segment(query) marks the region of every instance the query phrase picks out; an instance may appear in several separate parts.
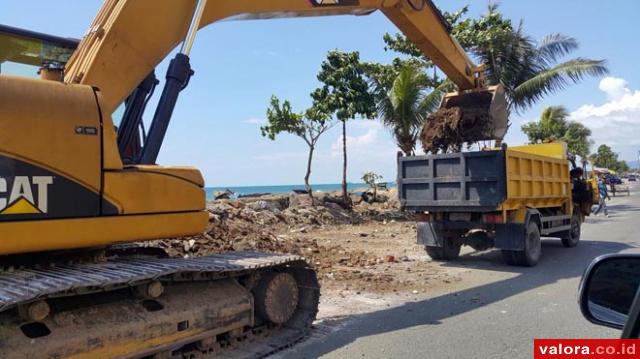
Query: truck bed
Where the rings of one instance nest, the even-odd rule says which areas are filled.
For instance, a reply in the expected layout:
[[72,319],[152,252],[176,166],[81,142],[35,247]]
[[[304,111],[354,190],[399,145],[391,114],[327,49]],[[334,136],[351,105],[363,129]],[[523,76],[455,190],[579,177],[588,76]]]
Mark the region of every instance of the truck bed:
[[506,199],[506,179],[505,150],[482,151],[405,157],[398,157],[398,189],[401,205],[406,211],[464,211],[479,212],[494,211]]

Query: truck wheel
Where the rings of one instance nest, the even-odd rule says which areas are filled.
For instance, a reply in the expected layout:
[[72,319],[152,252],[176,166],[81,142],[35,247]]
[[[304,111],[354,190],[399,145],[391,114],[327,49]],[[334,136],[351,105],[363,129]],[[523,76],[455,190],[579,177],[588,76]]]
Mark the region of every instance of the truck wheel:
[[567,231],[561,233],[560,237],[564,247],[574,247],[578,245],[580,239],[581,231],[581,225],[579,215],[576,213],[574,213],[570,221],[571,229]]
[[461,245],[459,243],[455,243],[451,238],[443,238],[443,247],[431,246],[425,246],[426,251],[429,256],[434,260],[440,261],[453,260],[458,258],[461,249]]
[[[540,231],[537,224],[534,222],[530,222],[527,228],[524,245],[524,251],[503,251],[503,257],[509,265],[528,266],[535,266],[539,261],[541,253],[541,248]],[[511,252],[508,254],[504,252]]]

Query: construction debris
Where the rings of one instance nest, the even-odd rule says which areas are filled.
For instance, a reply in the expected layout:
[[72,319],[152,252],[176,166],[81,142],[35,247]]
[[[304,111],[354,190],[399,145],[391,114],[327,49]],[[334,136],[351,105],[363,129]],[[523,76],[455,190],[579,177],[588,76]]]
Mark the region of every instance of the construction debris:
[[229,189],[225,189],[225,190],[220,192],[216,192],[213,194],[214,200],[226,199],[230,199],[234,196],[234,192]]
[[480,140],[487,138],[487,133],[491,132],[492,121],[486,109],[482,108],[467,108],[453,107],[451,108],[442,108],[430,115],[428,117],[420,134],[420,139],[425,153],[454,152],[460,151],[465,143],[471,144]]
[[[398,278],[405,277],[406,267],[416,265],[407,263],[406,248],[399,246],[396,238],[394,243],[384,242],[389,238],[395,238],[395,234],[406,234],[408,246],[414,246],[412,218],[400,211],[394,188],[385,192],[385,197],[392,199],[382,203],[361,203],[348,210],[332,201],[341,194],[318,194],[313,204],[306,200],[309,195],[272,195],[234,200],[217,200],[208,203],[209,224],[206,232],[201,235],[186,238],[164,239],[140,244],[161,247],[172,256],[190,257],[201,256],[229,251],[252,250],[266,252],[298,254],[305,257],[317,270],[322,281],[334,287],[346,283],[351,288],[376,292],[403,291],[416,283]],[[375,242],[388,244],[388,248],[381,251],[370,250],[370,243]],[[403,273],[400,277],[395,272]]]

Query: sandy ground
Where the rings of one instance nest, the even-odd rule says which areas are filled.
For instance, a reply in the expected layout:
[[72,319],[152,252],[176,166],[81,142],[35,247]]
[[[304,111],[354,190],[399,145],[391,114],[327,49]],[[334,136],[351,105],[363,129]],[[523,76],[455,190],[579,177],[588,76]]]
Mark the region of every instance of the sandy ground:
[[[355,225],[340,225],[327,227],[294,235],[307,240],[315,240],[319,245],[328,247],[336,245],[344,249],[342,259],[339,252],[332,255],[337,257],[338,265],[330,265],[320,260],[312,263],[318,269],[321,286],[321,301],[319,319],[324,319],[368,312],[414,300],[428,293],[440,292],[460,281],[461,274],[470,270],[445,267],[440,263],[431,261],[422,247],[416,244],[415,222],[390,220],[392,221],[372,221]],[[354,265],[350,263],[348,253],[358,253],[363,251],[367,258],[377,259],[363,265]]]

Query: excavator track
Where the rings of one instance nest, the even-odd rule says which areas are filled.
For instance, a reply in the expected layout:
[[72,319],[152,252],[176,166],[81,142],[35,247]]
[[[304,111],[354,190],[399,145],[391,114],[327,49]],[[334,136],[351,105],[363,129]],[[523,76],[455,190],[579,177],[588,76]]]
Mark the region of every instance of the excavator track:
[[186,259],[137,256],[116,257],[95,262],[27,267],[0,272],[0,358],[63,358],[68,357],[117,358],[262,358],[292,345],[306,336],[318,311],[319,287],[315,271],[300,256],[250,252],[231,252],[223,254]]

